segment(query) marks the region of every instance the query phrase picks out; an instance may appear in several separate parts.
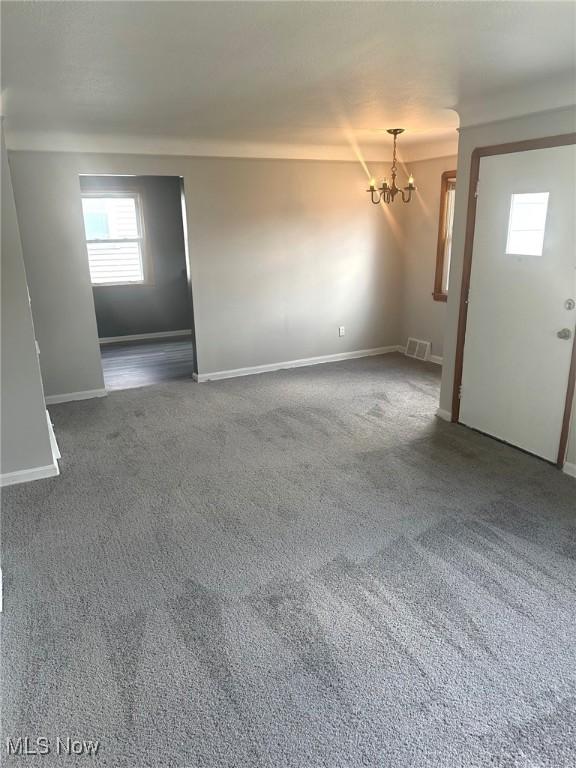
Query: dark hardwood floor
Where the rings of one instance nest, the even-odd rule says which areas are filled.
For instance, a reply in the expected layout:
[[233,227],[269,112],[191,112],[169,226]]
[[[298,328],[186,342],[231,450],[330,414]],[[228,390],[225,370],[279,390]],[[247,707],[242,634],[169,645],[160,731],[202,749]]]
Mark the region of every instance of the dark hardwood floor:
[[187,338],[182,340],[163,340],[101,345],[101,354],[105,385],[107,390],[118,390],[146,386],[164,381],[192,377],[194,352],[191,339]]

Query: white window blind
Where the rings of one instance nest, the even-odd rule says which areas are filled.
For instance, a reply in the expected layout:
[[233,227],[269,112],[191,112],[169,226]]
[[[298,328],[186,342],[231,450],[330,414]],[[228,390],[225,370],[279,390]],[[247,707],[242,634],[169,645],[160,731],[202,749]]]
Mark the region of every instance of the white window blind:
[[91,280],[93,285],[117,285],[141,283],[145,281],[143,251],[143,238],[139,195],[133,194],[116,194],[114,195],[85,195],[82,199],[83,211]]

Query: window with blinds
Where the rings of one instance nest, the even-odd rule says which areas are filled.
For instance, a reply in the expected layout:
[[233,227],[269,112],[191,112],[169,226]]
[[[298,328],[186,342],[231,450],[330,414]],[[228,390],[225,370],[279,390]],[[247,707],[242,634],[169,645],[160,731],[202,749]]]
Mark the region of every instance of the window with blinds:
[[436,265],[433,298],[438,301],[446,301],[447,299],[451,259],[456,181],[456,171],[447,171],[442,174],[440,202],[440,213]]
[[137,194],[120,194],[82,195],[82,201],[84,221],[91,279],[92,285],[119,285],[136,284],[145,282],[145,265],[143,255],[143,232],[140,199]]
[[444,251],[442,283],[442,289],[447,294],[448,290],[453,234],[454,210],[455,194],[455,179],[450,179],[447,184],[446,197]]

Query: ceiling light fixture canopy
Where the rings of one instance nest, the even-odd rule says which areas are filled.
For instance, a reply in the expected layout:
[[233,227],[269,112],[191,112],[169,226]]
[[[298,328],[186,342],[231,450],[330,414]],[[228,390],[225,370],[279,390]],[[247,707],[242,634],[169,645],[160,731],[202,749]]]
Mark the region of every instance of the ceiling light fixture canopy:
[[410,202],[412,196],[412,192],[416,190],[412,174],[409,177],[407,186],[402,189],[396,186],[397,166],[397,136],[405,131],[402,127],[401,128],[388,129],[387,133],[393,135],[393,160],[391,168],[391,184],[386,177],[382,183],[381,187],[376,187],[376,183],[374,179],[371,180],[370,187],[367,191],[371,193],[371,200],[373,204],[378,204],[382,201],[388,204],[392,203],[399,191],[404,203]]

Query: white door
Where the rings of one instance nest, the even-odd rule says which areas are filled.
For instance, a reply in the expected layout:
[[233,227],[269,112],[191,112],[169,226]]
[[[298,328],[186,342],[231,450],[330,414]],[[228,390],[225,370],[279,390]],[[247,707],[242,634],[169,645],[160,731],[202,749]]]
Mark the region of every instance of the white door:
[[550,461],[556,461],[566,397],[576,315],[571,302],[576,300],[576,181],[576,147],[570,146],[559,147],[481,158],[461,394],[460,422],[512,444]]

